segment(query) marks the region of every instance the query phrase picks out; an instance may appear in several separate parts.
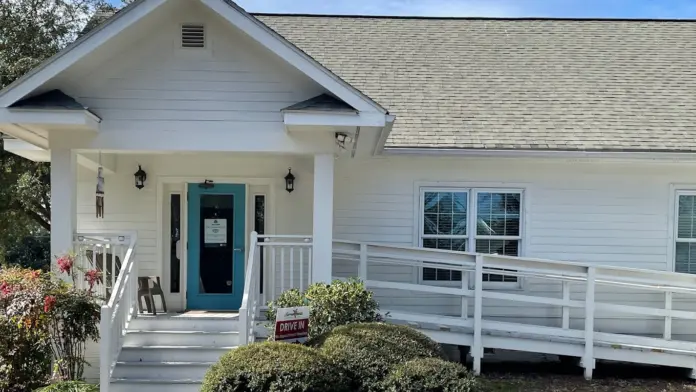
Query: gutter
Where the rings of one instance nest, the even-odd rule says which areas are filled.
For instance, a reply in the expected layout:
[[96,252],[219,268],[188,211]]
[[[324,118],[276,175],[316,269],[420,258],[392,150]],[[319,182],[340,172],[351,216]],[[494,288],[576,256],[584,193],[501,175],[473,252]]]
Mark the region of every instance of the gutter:
[[506,150],[480,149],[449,149],[427,148],[383,148],[380,150],[380,154],[392,156],[427,156],[450,157],[488,157],[511,158],[539,158],[562,159],[590,159],[594,158],[599,159],[620,159],[643,160],[676,161],[696,161],[696,152],[670,152],[664,151],[660,152],[640,151],[583,151],[561,150]]

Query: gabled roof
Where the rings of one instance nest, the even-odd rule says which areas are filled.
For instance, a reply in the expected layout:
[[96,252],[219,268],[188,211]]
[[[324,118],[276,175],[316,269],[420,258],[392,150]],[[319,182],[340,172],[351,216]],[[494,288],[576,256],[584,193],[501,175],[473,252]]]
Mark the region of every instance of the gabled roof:
[[346,112],[350,112],[354,113],[358,111],[348,104],[341,100],[327,94],[323,94],[292,105],[281,110],[284,111],[323,111]]
[[696,21],[438,18],[281,15],[257,14],[258,18],[345,80],[388,108],[397,118],[386,144],[386,148],[497,149],[600,151],[696,151]]
[[[243,31],[252,38],[325,88],[344,100],[352,103],[360,108],[387,114],[386,109],[332,72],[267,26],[249,14],[231,0],[200,0],[200,2]],[[127,7],[118,12],[98,27],[81,37],[74,43],[59,53],[45,61],[26,75],[0,91],[0,107],[8,107],[17,101],[27,96],[57,75],[146,16],[169,0],[136,0]]]

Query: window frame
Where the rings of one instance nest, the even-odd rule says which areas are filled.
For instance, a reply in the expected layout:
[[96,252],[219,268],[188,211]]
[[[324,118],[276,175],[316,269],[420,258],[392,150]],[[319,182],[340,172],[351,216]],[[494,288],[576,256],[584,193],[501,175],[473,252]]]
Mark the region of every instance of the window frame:
[[683,239],[679,239],[678,231],[679,221],[679,198],[682,196],[696,196],[696,185],[680,185],[682,186],[671,185],[672,191],[670,201],[672,206],[670,209],[670,217],[669,222],[671,226],[669,244],[669,256],[671,264],[671,271],[676,273],[676,269],[677,259],[676,261],[677,252],[676,248],[678,242],[687,243],[696,243],[696,238]]
[[[503,240],[518,240],[518,256],[523,258],[526,247],[525,241],[526,237],[526,215],[528,195],[526,187],[519,185],[503,184],[499,186],[491,184],[460,184],[416,183],[415,187],[418,193],[417,204],[414,210],[418,224],[414,231],[414,244],[418,247],[423,247],[423,239],[429,236],[424,234],[424,221],[425,215],[423,207],[426,192],[445,192],[466,193],[468,202],[467,209],[467,236],[449,236],[449,238],[458,238],[466,237],[467,245],[467,252],[475,253],[476,239]],[[493,236],[477,235],[476,229],[478,206],[477,200],[480,193],[515,193],[521,196],[520,204],[519,231],[519,236]],[[425,267],[417,267],[416,281],[421,284],[461,287],[467,278],[469,288],[473,288],[474,278],[472,274],[463,271],[462,281],[442,280],[425,280],[423,271]],[[484,282],[484,288],[514,290],[523,288],[523,280],[520,276],[515,282]],[[448,238],[444,236],[429,237],[434,238]]]

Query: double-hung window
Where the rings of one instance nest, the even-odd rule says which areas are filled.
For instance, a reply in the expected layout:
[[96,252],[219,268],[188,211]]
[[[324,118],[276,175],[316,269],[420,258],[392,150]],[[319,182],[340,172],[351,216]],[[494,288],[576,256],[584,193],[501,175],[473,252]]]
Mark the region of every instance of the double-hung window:
[[684,192],[679,191],[677,194],[677,207],[675,245],[675,272],[696,274],[696,191]]
[[[420,207],[421,222],[419,239],[421,247],[428,248],[516,256],[520,255],[522,235],[522,204],[523,192],[519,190],[476,188],[421,188]],[[453,270],[423,267],[422,281],[462,281],[462,272]],[[517,277],[494,274],[484,274],[484,282],[517,282]]]

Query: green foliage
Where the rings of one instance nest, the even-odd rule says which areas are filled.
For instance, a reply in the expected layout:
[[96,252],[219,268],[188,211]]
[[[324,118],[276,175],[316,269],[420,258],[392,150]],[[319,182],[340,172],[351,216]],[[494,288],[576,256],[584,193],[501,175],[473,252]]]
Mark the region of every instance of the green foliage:
[[[318,283],[311,285],[303,292],[294,289],[283,292],[276,301],[270,302],[267,316],[269,320],[275,320],[277,308],[305,306],[310,306],[309,332],[310,338],[318,336],[327,332],[338,326],[352,323],[371,322],[378,322],[383,320],[379,312],[379,306],[371,291],[367,290],[361,281],[354,279],[346,281],[336,280],[330,284]],[[269,330],[273,340],[274,329]]]
[[47,324],[51,339],[51,346],[56,363],[56,367],[61,380],[81,380],[84,373],[84,366],[89,364],[84,360],[87,341],[97,342],[99,337],[100,307],[94,296],[90,291],[77,289],[72,286],[63,284],[52,293],[55,298],[55,306],[48,311],[49,316]]
[[50,237],[46,236],[26,236],[21,241],[17,241],[10,245],[6,251],[5,258],[5,263],[10,266],[15,266],[48,272],[50,269]]
[[204,379],[201,392],[344,392],[348,392],[347,381],[340,371],[333,368],[328,360],[316,350],[300,345],[277,342],[266,342],[246,346],[233,350],[223,356],[220,361],[211,367]]
[[50,376],[51,366],[51,359],[50,338],[46,326],[47,317],[43,310],[44,294],[51,289],[51,283],[47,276],[38,272],[16,268],[7,268],[0,270],[0,390],[10,392],[22,392],[34,389],[46,384]]
[[419,358],[445,358],[444,352],[437,343],[421,333],[409,327],[378,323],[362,323],[337,327],[332,331],[309,341],[308,345],[317,348],[338,367],[344,370],[352,380],[351,390],[364,391],[380,391],[382,381],[395,365]]
[[477,380],[465,367],[459,364],[435,358],[419,358],[395,366],[383,382],[382,387],[385,392],[475,392],[480,390]]
[[37,392],[99,392],[99,386],[85,383],[86,382],[74,381],[65,381],[63,382],[59,382],[37,390]]
[[97,341],[100,310],[97,300],[90,291],[77,289],[49,273],[33,270],[12,267],[0,269],[0,391],[27,391],[45,385],[51,375],[51,359],[55,364],[55,378],[62,380],[80,380],[83,375],[85,362],[84,357],[85,347],[88,340]]

